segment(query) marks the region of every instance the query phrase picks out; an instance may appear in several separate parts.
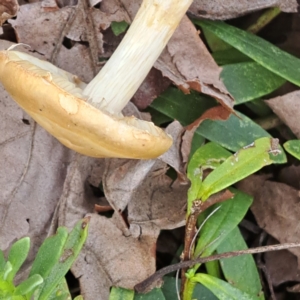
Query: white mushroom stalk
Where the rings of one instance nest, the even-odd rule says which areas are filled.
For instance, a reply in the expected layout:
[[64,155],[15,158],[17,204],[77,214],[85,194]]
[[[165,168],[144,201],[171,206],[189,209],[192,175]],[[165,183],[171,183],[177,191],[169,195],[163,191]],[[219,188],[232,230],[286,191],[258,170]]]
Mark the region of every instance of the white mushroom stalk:
[[172,144],[172,138],[152,123],[137,119],[133,117],[123,117],[121,111],[130,100],[146,76],[170,38],[192,1],[193,0],[144,0],[138,13],[126,35],[117,49],[98,75],[87,85],[82,82],[75,76],[49,63],[38,59],[27,54],[9,49],[5,51],[0,51],[0,81],[16,102],[40,125],[67,147],[82,154],[93,157],[111,157],[145,159],[155,158],[169,149]]
[[114,114],[119,113],[125,107],[137,90],[145,78],[164,48],[177,27],[182,18],[193,1],[191,0],[144,0],[128,31],[120,44],[112,56],[99,73],[87,86],[84,90],[84,94],[88,96],[89,102],[94,106]]

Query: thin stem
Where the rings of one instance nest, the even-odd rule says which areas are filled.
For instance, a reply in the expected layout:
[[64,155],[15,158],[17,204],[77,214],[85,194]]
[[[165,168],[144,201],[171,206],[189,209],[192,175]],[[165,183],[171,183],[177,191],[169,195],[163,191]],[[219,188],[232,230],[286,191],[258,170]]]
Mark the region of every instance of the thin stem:
[[144,0],[136,16],[127,33],[118,47],[112,56],[99,73],[85,88],[84,93],[89,98],[88,102],[96,107],[107,111],[111,113],[119,113],[131,99],[145,78],[167,43],[193,0]]
[[223,253],[206,257],[196,259],[182,262],[163,268],[152,275],[142,282],[136,285],[135,288],[136,291],[141,293],[144,291],[155,282],[156,282],[169,273],[170,273],[182,268],[188,268],[198,263],[205,263],[211,261],[233,257],[234,257],[246,254],[251,254],[275,251],[293,248],[300,247],[300,243],[286,243],[282,244],[272,245],[249,249]]

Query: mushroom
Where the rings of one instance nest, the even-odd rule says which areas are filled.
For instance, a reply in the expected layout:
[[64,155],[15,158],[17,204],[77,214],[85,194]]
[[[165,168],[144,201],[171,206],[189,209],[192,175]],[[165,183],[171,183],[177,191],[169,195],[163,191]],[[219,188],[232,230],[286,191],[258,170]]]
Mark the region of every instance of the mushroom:
[[144,0],[132,24],[119,46],[97,76],[87,85],[82,82],[75,76],[58,68],[50,63],[36,58],[24,53],[10,50],[0,51],[0,80],[5,88],[16,102],[39,124],[66,146],[84,155],[95,157],[111,157],[145,159],[155,158],[168,150],[172,143],[172,139],[163,130],[148,122],[131,117],[123,117],[121,111],[130,100],[146,76],[167,43],[192,1],[193,0]]

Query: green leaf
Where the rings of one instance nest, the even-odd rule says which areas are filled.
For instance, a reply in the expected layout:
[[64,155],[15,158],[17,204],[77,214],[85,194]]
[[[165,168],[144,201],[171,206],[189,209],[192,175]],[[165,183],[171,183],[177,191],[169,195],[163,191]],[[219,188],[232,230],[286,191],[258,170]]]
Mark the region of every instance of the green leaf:
[[241,291],[240,290],[233,287],[228,283],[224,281],[209,275],[201,273],[199,273],[194,276],[192,280],[200,283],[207,287],[210,290],[216,295],[218,299],[235,300],[251,300],[258,299],[257,297],[253,296]]
[[222,278],[221,270],[220,265],[218,261],[213,261],[205,263],[205,266],[207,273],[208,274],[215,277],[220,278]]
[[286,151],[292,155],[299,160],[300,160],[300,140],[292,140],[288,141],[283,145]]
[[36,275],[31,276],[27,279],[18,285],[15,290],[14,295],[25,295],[29,293],[33,293],[36,288],[43,283],[43,278],[38,274],[34,274]]
[[52,292],[47,300],[59,300],[57,299],[66,300],[70,300],[72,299],[70,293],[68,285],[66,280],[65,277],[64,277],[55,288]]
[[255,62],[243,62],[245,63],[240,63],[228,65],[224,66],[221,73],[221,77],[227,89],[234,98],[236,104],[247,102],[268,94],[272,92],[284,84],[285,80],[271,72],[259,64]]
[[15,242],[11,247],[9,251],[8,257],[8,261],[12,264],[12,269],[9,273],[6,280],[9,281],[13,281],[13,279],[25,260],[28,254],[30,247],[30,241],[29,237],[25,237]]
[[216,143],[210,142],[199,148],[193,155],[188,165],[187,174],[188,177],[191,182],[191,185],[188,191],[188,210],[189,212],[193,200],[197,199],[198,194],[202,181],[203,171],[207,169],[214,169],[226,160],[231,154],[231,153],[220,146]]
[[197,257],[201,255],[202,258],[211,254],[234,228],[238,225],[245,215],[252,202],[252,197],[240,191],[234,189],[230,189],[234,194],[233,198],[219,204],[213,206],[208,209],[199,215],[198,223],[202,223],[205,218],[218,206],[221,208],[213,214],[206,222],[200,232],[200,235],[196,245],[193,257]]
[[198,192],[197,199],[207,200],[212,195],[222,190],[243,179],[259,170],[265,166],[273,163],[273,159],[270,155],[270,151],[278,151],[277,149],[273,149],[272,142],[274,141],[270,138],[260,138],[254,142],[254,144],[242,149],[231,156],[224,162],[207,176],[201,185]]
[[190,94],[186,95],[183,92],[176,88],[169,88],[152,102],[150,106],[165,115],[172,119],[177,119],[184,127],[190,124],[198,118],[208,109],[216,105],[216,101],[210,97],[197,93],[192,90]]
[[250,58],[239,51],[231,47],[229,49],[213,52],[212,55],[217,64],[220,66],[226,65],[239,63],[252,61]]
[[[236,115],[232,115],[225,121],[219,121],[207,120],[203,121],[199,127],[196,132],[202,135],[209,140],[215,142],[219,144],[225,148],[233,151],[237,151],[241,148],[246,146],[252,143],[257,139],[263,137],[271,137],[269,133],[263,129],[249,118],[239,112],[235,111]],[[285,153],[281,149],[282,153],[278,155],[273,160],[277,163],[286,163],[286,158]]]
[[4,269],[4,267],[6,263],[6,262],[3,251],[0,249],[0,275],[1,273]]
[[13,293],[15,289],[15,288],[12,282],[9,282],[5,280],[0,280],[0,297],[1,295],[0,299],[7,299],[3,296],[6,295],[13,295]]
[[112,23],[111,21],[111,28],[115,36],[117,36],[126,31],[129,26],[129,24],[128,23],[124,21],[118,22],[113,21]]
[[46,278],[52,269],[54,265],[58,262],[61,255],[68,236],[68,232],[67,228],[63,227],[58,227],[56,234],[45,239],[38,251],[38,252],[34,261],[30,272],[30,276],[36,274],[40,274],[44,278]]
[[134,292],[135,291],[126,289],[119,287],[112,287],[109,298],[109,300],[133,300],[134,298]]
[[229,25],[223,22],[217,22],[206,20],[198,20],[194,23],[212,32],[224,41],[248,56],[272,72],[285,79],[299,86],[300,86],[300,60],[297,58],[281,50],[277,47],[257,36]]
[[[173,277],[165,276],[163,279],[164,283],[161,289],[163,293],[166,300],[173,300],[177,299],[176,286],[176,281],[175,277]],[[193,299],[218,300],[215,296],[215,295],[210,292],[207,288],[200,284],[196,284],[195,288],[193,292]],[[180,284],[181,282],[179,278],[178,284],[180,290]]]
[[160,288],[156,288],[145,294],[137,294],[134,296],[134,300],[165,300],[164,294]]
[[[1,277],[3,280],[7,280],[8,276],[13,269],[12,264],[8,261],[7,261],[4,267],[3,272],[1,275]],[[12,281],[13,280],[9,281],[12,282]]]
[[[255,262],[252,255],[248,254],[249,255],[244,255],[220,260],[221,267],[224,275],[227,281],[231,283],[235,287],[242,291],[252,295],[260,295],[259,299],[264,299],[260,279]],[[226,238],[217,248],[217,253],[221,253],[247,249],[248,248],[237,226],[226,236]]]
[[85,218],[76,223],[75,227],[73,229],[69,234],[65,244],[63,250],[62,254],[59,260],[52,269],[47,278],[45,278],[44,284],[41,291],[39,296],[39,300],[48,300],[49,296],[59,283],[64,277],[77,257],[87,237],[89,219]]

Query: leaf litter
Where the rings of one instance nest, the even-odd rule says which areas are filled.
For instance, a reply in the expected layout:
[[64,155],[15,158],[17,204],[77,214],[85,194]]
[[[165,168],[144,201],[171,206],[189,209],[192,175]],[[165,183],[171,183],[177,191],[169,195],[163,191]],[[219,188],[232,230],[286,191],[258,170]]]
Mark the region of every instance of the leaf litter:
[[[5,91],[1,90],[0,106],[1,122],[1,165],[0,180],[1,184],[0,213],[1,218],[0,245],[4,250],[16,239],[26,235],[31,237],[33,246],[20,278],[24,275],[43,239],[54,232],[58,224],[71,228],[78,219],[87,215],[91,216],[89,237],[78,260],[72,268],[72,272],[80,282],[81,292],[85,299],[108,299],[110,286],[132,287],[155,272],[157,240],[161,229],[173,229],[184,225],[186,198],[188,187],[185,168],[195,124],[185,129],[176,120],[165,129],[174,137],[174,144],[169,152],[154,160],[138,161],[119,159],[96,159],[84,157],[68,150],[37,125],[12,101]],[[52,61],[59,67],[79,76],[83,81],[90,81],[114,51],[122,37],[113,36],[110,27],[112,22],[131,22],[141,2],[125,0],[121,1],[112,0],[90,1],[91,8],[84,0],[78,4],[66,1],[49,1],[24,3],[20,7],[16,18],[7,21],[15,31],[17,42],[28,44],[30,48],[19,48],[40,58]],[[192,90],[200,91],[215,98],[223,108],[214,109],[213,119],[226,119],[232,111],[234,102],[220,78],[220,70],[190,20],[186,16],[132,101],[143,110],[163,91],[173,83],[187,94]],[[295,241],[294,237],[298,235],[298,190],[285,184],[268,180],[260,175],[243,180],[239,187],[255,196],[252,211],[260,227],[281,242]],[[195,0],[189,11],[190,15],[216,19],[229,19],[264,8],[278,6],[285,12],[294,12],[298,10],[297,1],[230,1],[230,5],[225,6],[216,1]],[[300,131],[295,113],[299,94],[295,92],[266,101],[272,110],[288,125],[297,137]],[[290,280],[298,281],[300,268],[294,268],[290,274],[277,278],[282,269],[271,272],[274,285]],[[2,14],[7,19],[13,17],[18,10],[17,3],[12,0]],[[95,206],[104,204],[113,208],[113,213],[109,218],[102,213],[96,213]],[[150,116],[141,115],[132,104],[126,108],[128,114],[138,114],[140,119]],[[288,260],[295,261],[300,254],[299,249],[293,249]],[[94,188],[104,190],[104,197],[95,196]],[[6,49],[11,44],[1,39],[1,49]],[[177,175],[172,179],[167,174],[171,167]],[[266,256],[266,264],[271,270],[272,260]],[[205,114],[197,120],[200,124]]]

